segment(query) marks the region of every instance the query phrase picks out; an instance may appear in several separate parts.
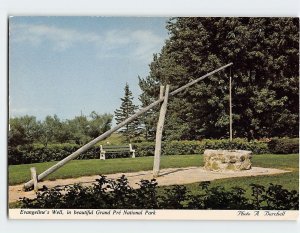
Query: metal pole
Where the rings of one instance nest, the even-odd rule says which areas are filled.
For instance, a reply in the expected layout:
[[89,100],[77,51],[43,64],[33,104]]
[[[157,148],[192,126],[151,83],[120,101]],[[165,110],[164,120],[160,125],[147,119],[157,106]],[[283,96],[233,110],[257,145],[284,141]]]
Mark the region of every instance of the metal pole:
[[[151,104],[149,106],[145,107],[133,115],[106,132],[99,136],[80,148],[76,151],[62,160],[58,162],[54,165],[43,172],[39,175],[38,176],[38,181],[42,180],[43,179],[70,161],[74,159],[89,149],[94,145],[100,141],[103,140],[122,127],[135,119],[155,106],[159,104],[164,101],[164,97],[157,100]],[[230,63],[202,76],[195,80],[175,90],[168,95],[172,96],[189,87],[209,76],[222,70],[232,65],[234,63]],[[24,184],[24,188],[27,189],[33,186],[33,180],[31,180]]]

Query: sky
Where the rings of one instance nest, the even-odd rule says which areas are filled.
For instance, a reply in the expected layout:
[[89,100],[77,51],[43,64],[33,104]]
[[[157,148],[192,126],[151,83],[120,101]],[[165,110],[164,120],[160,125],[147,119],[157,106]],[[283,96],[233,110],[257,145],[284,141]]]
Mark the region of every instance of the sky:
[[120,107],[121,103],[120,98],[124,96],[124,88],[127,81],[133,94],[135,104],[139,104],[138,97],[141,91],[138,85],[138,76],[145,77],[149,74],[149,66],[155,53],[159,53],[169,35],[165,27],[167,18],[127,17],[57,17],[53,16],[47,17],[23,17],[19,16],[9,18],[9,111],[10,117],[16,117],[26,115],[36,116],[38,120],[42,120],[48,115],[57,115],[61,120],[71,119],[82,114],[89,115],[93,110],[100,114],[109,113],[113,114],[114,110]]

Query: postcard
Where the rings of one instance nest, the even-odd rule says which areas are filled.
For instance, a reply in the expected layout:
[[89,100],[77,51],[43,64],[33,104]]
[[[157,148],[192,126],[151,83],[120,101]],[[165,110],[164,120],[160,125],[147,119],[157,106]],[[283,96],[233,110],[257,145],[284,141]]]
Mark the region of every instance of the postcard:
[[10,219],[77,219],[176,220],[297,220],[299,211],[299,18],[287,17],[115,17],[93,16],[11,16],[7,19],[9,24],[8,79],[9,84],[8,179],[8,211]]

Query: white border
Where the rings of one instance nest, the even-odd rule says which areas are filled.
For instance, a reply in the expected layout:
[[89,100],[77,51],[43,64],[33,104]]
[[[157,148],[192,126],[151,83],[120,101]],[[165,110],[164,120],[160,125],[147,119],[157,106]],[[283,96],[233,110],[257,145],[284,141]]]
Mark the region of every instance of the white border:
[[85,220],[81,221],[62,221],[54,220],[50,221],[42,220],[8,220],[8,215],[6,207],[7,199],[6,192],[7,188],[6,165],[6,157],[7,103],[7,20],[8,15],[98,15],[121,16],[295,16],[299,17],[300,11],[300,2],[296,0],[194,0],[112,0],[108,1],[92,0],[79,0],[75,1],[63,0],[2,0],[0,6],[0,90],[1,122],[0,126],[1,132],[0,149],[1,147],[0,166],[1,166],[0,187],[1,193],[0,198],[0,220],[1,232],[41,232],[46,233],[55,231],[66,232],[123,232],[141,232],[145,233],[152,232],[229,232],[233,233],[237,232],[241,232],[245,233],[250,232],[278,233],[283,231],[288,232],[299,232],[300,228],[299,222],[250,222],[238,221],[234,222],[216,221],[130,221],[126,220],[120,221],[115,220],[113,221],[106,220],[94,221]]
[[137,220],[209,220],[238,220],[277,221],[279,220],[284,221],[297,220],[300,211],[270,210],[193,210],[173,210],[133,209],[29,209],[9,209],[9,219],[30,219],[39,220],[43,219],[74,220]]

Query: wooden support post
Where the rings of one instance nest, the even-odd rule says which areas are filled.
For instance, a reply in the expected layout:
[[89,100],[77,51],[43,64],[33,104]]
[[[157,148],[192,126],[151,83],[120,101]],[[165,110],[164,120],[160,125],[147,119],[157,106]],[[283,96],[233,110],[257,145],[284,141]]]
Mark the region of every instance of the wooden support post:
[[159,98],[160,99],[164,97],[164,86],[162,85],[160,85],[160,89]]
[[[160,112],[159,118],[156,131],[156,137],[155,152],[154,157],[153,174],[153,178],[155,178],[159,176],[160,165],[161,149],[162,137],[163,129],[167,107],[169,91],[169,85],[166,85],[165,95],[164,97],[164,101],[161,107]],[[162,93],[163,88],[161,87],[160,89]],[[160,95],[161,97],[161,92]]]
[[[160,165],[161,145],[162,135],[163,130],[163,126],[162,124],[161,131],[159,130],[160,128],[160,123],[161,125],[163,110],[161,109],[163,109],[162,105],[161,105],[159,118],[156,131],[156,140],[154,156],[153,173],[153,178],[154,178],[158,177],[159,173]],[[160,88],[159,99],[164,98],[164,86],[160,84]]]
[[31,175],[31,179],[32,177],[34,190],[36,193],[38,190],[38,181],[36,169],[35,167],[31,167],[30,169]]
[[[86,144],[62,160],[58,162],[40,174],[38,176],[38,180],[40,181],[60,168],[70,161],[78,157],[78,156],[86,151],[92,147],[97,143],[102,140],[103,140],[109,136],[114,132],[121,128],[154,107],[164,101],[164,98],[159,98],[161,99],[157,100],[146,107],[145,107],[114,127],[99,136]],[[212,75],[232,65],[234,63],[230,63],[226,65],[225,65],[206,74],[179,88],[173,91],[169,94],[169,96],[173,96],[187,88]],[[31,188],[34,184],[34,182],[32,178],[31,180],[24,184],[24,189]]]

